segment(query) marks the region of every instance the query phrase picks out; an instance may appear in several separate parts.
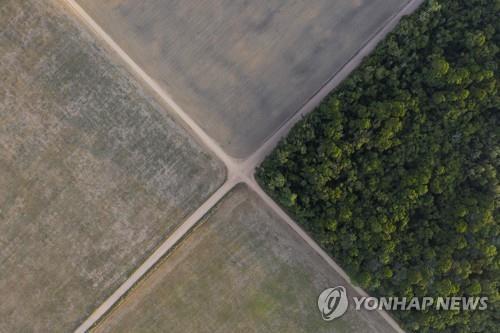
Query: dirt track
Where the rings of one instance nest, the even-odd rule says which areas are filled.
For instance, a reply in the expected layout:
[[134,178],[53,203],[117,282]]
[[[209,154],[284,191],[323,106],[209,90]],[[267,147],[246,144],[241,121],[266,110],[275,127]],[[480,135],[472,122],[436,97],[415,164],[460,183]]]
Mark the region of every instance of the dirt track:
[[[145,84],[157,94],[162,102],[183,121],[196,137],[221,160],[225,163],[228,173],[227,182],[213,195],[166,240],[162,245],[144,264],[140,266],[128,280],[110,297],[78,328],[77,332],[85,332],[119,300],[162,256],[207,212],[227,193],[238,183],[244,182],[252,189],[310,245],[337,273],[348,281],[349,277],[282,209],[271,199],[265,194],[255,181],[253,177],[254,170],[276,145],[303,116],[313,110],[329,92],[333,89],[351,72],[360,64],[364,57],[370,53],[374,48],[395,26],[402,16],[406,15],[416,10],[423,0],[413,0],[399,12],[364,45],[353,58],[349,60],[335,76],[303,106],[301,110],[280,127],[255,153],[245,160],[236,160],[231,157],[186,114],[164,89],[139,67],[92,19],[74,0],[61,0],[66,3],[81,20],[101,39],[112,49],[121,60],[127,64],[135,75],[143,80]],[[403,332],[396,322],[386,313],[381,310],[380,315],[386,319],[396,331]],[[362,289],[354,288],[362,295],[367,295]]]
[[169,1],[159,0],[75,0],[110,37],[152,78],[159,84],[192,119],[230,155],[236,158],[246,158],[255,151],[324,84],[338,71],[375,32],[410,0],[299,0],[293,1],[271,0],[235,1],[219,0],[204,1],[196,0]]

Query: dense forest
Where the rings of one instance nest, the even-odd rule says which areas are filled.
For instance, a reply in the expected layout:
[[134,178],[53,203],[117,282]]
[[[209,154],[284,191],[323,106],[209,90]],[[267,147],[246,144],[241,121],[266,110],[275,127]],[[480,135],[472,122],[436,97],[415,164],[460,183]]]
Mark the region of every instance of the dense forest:
[[406,311],[392,312],[406,330],[414,332],[500,332],[499,288],[500,284],[499,166],[500,162],[499,127],[500,0],[429,0],[415,13],[401,21],[399,25],[361,66],[312,113],[299,122],[258,170],[258,180],[267,190],[343,267],[357,283],[376,296],[487,296],[489,300],[487,311]]

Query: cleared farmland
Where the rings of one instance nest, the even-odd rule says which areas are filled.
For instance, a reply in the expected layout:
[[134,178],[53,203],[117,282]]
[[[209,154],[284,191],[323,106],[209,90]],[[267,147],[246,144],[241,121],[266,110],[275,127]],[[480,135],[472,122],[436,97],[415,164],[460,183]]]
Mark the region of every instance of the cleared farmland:
[[256,150],[284,121],[295,113],[333,74],[338,71],[377,30],[399,9],[406,4],[408,0],[307,0],[293,1],[271,0],[238,1],[218,0],[207,1],[195,0],[110,0],[76,0],[132,58],[173,96],[174,100],[232,155],[241,158]]
[[[377,313],[356,312],[350,309],[343,317],[332,322],[323,321],[317,307],[317,297],[322,290],[328,287],[347,284],[307,244],[269,209],[263,203],[259,198],[244,185],[238,185],[169,256],[119,304],[102,323],[95,328],[95,332],[217,332],[358,332],[394,332]],[[354,295],[354,291],[348,288],[348,295]]]
[[224,181],[224,168],[211,156],[206,153],[140,89],[126,71],[114,65],[92,38],[78,27],[59,6],[48,0],[2,0],[0,4],[0,326],[0,332],[69,332],[85,319],[180,222],[203,202]]

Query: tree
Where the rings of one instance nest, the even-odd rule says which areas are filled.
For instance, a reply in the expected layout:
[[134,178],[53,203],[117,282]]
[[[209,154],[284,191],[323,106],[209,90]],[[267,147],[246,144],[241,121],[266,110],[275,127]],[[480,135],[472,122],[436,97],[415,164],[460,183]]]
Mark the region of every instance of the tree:
[[395,313],[409,332],[498,332],[500,260],[499,250],[500,228],[498,215],[500,148],[498,135],[499,113],[500,0],[428,0],[419,11],[404,20],[358,69],[311,114],[298,124],[258,170],[257,177],[269,193],[294,216],[315,239],[336,258],[358,283],[375,295],[412,296],[487,296],[490,300],[488,311],[460,313],[432,311]]

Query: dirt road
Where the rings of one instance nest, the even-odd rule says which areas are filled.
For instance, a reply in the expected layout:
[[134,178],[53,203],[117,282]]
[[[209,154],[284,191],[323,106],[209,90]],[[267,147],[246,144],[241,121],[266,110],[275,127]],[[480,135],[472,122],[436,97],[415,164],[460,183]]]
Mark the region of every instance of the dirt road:
[[[244,182],[258,194],[294,230],[341,276],[350,283],[349,277],[333,260],[328,254],[324,251],[263,191],[255,181],[254,176],[255,169],[273,149],[295,124],[305,115],[310,112],[344,79],[349,75],[388,33],[394,28],[401,17],[415,11],[424,0],[412,0],[399,12],[390,19],[379,31],[375,32],[371,39],[345,64],[341,70],[337,73],[292,117],[283,124],[255,153],[245,160],[237,160],[231,157],[188,116],[166,91],[132,60],[94,20],[73,0],[60,0],[69,7],[80,20],[93,31],[95,35],[107,45],[123,63],[127,65],[133,74],[139,78],[158,96],[160,101],[180,119],[196,138],[218,157],[227,167],[227,179],[223,186],[218,190],[183,223],[107,300],[75,331],[84,333],[133,287],[135,283],[169,251],[216,203],[238,183]],[[384,311],[379,311],[380,315],[398,332],[403,332],[396,322]],[[353,287],[362,295],[368,295],[361,288]]]

